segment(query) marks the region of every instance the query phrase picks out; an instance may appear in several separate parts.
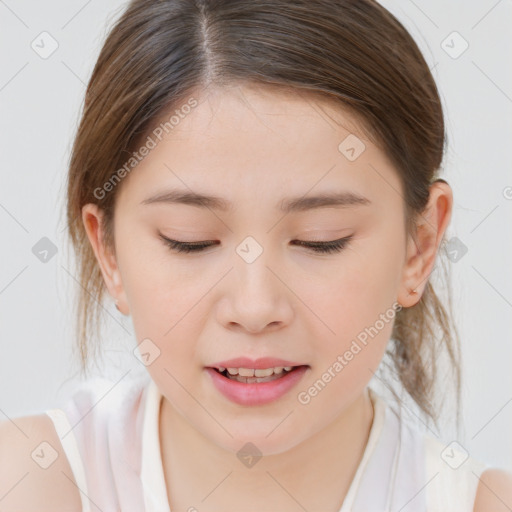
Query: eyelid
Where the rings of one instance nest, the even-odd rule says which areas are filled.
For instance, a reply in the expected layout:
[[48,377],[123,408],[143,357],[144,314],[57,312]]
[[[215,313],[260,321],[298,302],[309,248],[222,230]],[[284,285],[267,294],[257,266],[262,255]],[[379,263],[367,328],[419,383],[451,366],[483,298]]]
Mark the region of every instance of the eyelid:
[[[354,235],[352,234],[335,240],[323,241],[301,240],[293,240],[293,242],[297,242],[297,245],[305,247],[314,253],[319,254],[330,254],[342,251],[350,242]],[[160,236],[164,243],[177,253],[185,253],[187,254],[200,253],[214,245],[218,245],[218,242],[214,240],[208,240],[193,242],[185,242],[171,239],[160,234]]]

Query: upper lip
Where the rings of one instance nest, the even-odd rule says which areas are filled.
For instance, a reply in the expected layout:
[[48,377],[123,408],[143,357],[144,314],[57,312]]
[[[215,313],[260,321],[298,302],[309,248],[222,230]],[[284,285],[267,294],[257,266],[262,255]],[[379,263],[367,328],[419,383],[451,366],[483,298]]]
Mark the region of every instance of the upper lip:
[[304,364],[296,362],[270,357],[265,357],[254,360],[247,357],[238,357],[235,358],[219,362],[209,365],[209,367],[218,369],[219,367],[228,368],[238,368],[259,369],[263,369],[277,367],[297,366],[301,366]]

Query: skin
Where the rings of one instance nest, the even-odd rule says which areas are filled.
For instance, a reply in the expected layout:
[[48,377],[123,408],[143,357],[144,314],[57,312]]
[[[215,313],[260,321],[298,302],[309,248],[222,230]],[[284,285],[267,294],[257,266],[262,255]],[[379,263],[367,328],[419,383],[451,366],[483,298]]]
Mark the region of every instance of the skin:
[[[353,117],[326,101],[282,91],[245,85],[213,89],[193,96],[200,102],[121,183],[115,207],[115,255],[105,248],[101,234],[102,212],[93,203],[83,206],[83,221],[109,291],[124,314],[131,315],[138,343],[149,337],[161,353],[147,368],[163,395],[160,420],[161,451],[171,510],[180,511],[195,506],[203,511],[216,510],[254,512],[264,510],[294,511],[339,510],[366,445],[374,416],[367,386],[382,359],[393,328],[391,320],[308,404],[300,404],[296,396],[314,384],[365,327],[371,326],[397,302],[406,308],[414,305],[422,295],[451,215],[453,199],[449,185],[438,181],[431,186],[429,204],[418,220],[415,240],[405,233],[403,190],[398,174],[383,152],[366,138]],[[214,388],[204,366],[240,355],[281,357],[310,366],[295,389],[270,404],[245,408],[231,402]],[[334,190],[350,190],[368,198],[372,204],[319,209],[284,215],[275,208],[285,196],[299,197]],[[142,206],[141,201],[170,187],[222,196],[234,204],[229,213],[186,205],[155,203]],[[174,253],[158,235],[189,242],[212,240],[221,242],[201,253]],[[342,251],[320,255],[291,241],[327,241],[354,235]],[[366,144],[366,150],[351,163],[337,147],[352,132]],[[263,247],[263,253],[250,265],[237,254],[236,247],[249,235]],[[264,456],[249,469],[235,455],[247,441],[255,444]]]

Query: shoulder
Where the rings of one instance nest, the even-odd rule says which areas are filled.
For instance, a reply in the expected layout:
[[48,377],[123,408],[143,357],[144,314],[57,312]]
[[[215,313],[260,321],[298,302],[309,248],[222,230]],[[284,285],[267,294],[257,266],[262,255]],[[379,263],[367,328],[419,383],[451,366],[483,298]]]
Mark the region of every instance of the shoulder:
[[427,447],[427,465],[430,469],[430,473],[436,475],[432,489],[436,501],[440,496],[443,502],[452,501],[455,507],[455,498],[459,504],[463,503],[463,510],[471,510],[475,512],[510,512],[512,508],[512,473],[496,468],[491,468],[485,463],[470,456],[463,446],[455,441],[446,444],[429,436],[425,436]]
[[509,512],[512,508],[512,473],[498,468],[491,468],[485,470],[480,476],[474,505],[473,512],[486,512],[491,510],[494,512]]
[[[434,511],[451,512],[455,510],[478,512],[510,512],[512,508],[512,472],[490,467],[484,461],[473,458],[466,448],[457,441],[447,442],[431,435],[406,418],[401,418],[400,423],[406,439],[413,439],[422,446],[421,452],[424,459],[423,466],[425,470],[424,480],[429,484],[425,486],[426,493],[427,509]],[[416,469],[418,459],[409,456],[410,463],[406,468],[412,472]]]
[[0,495],[2,499],[2,511],[6,512],[23,510],[27,512],[35,511],[39,512],[59,510],[82,511],[80,494],[70,466],[52,421],[48,415],[44,413],[36,415],[19,417],[0,422]]

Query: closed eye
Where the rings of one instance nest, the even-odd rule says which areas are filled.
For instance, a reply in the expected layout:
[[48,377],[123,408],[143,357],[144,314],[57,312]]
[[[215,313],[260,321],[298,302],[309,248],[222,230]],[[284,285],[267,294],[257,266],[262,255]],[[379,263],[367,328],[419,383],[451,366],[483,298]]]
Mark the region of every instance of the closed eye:
[[[345,248],[351,239],[353,235],[352,235],[339,239],[325,242],[309,241],[293,240],[298,245],[303,246],[317,253],[328,253],[339,252]],[[171,248],[172,251],[183,253],[199,253],[207,248],[219,244],[215,241],[204,241],[191,243],[189,242],[182,242],[170,239],[160,234],[161,238],[167,246]]]

